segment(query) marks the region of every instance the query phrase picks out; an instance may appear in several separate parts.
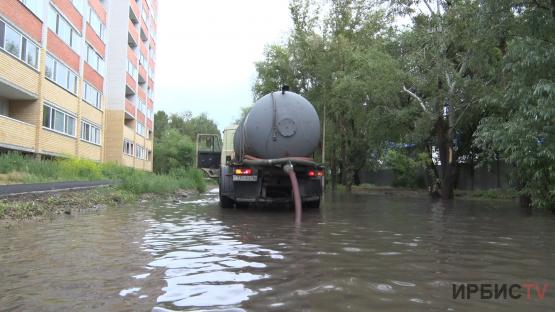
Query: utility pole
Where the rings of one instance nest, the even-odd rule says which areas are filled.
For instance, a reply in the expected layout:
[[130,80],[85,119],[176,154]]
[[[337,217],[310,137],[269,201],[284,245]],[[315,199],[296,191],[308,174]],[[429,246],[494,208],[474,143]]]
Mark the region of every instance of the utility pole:
[[[323,124],[323,128],[322,135],[323,135],[322,142],[322,163],[325,164],[325,153],[326,133],[326,103],[324,100]],[[325,186],[325,174],[324,177],[322,180],[322,187],[324,190]]]

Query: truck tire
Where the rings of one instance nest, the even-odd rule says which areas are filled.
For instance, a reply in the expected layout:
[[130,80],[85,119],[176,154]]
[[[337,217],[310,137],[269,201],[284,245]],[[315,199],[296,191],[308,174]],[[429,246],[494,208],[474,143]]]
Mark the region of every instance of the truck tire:
[[304,206],[307,208],[311,208],[311,209],[315,208],[319,208],[320,206],[320,199],[313,201],[308,201],[303,203],[303,207]]
[[225,166],[220,169],[219,182],[219,200],[220,198],[219,204],[221,208],[233,208],[235,204],[236,204],[234,200],[222,194],[233,194],[233,186],[232,177],[227,174],[229,167]]
[[219,204],[221,208],[233,208],[235,203],[235,201],[225,196],[220,195],[219,200],[220,198]]

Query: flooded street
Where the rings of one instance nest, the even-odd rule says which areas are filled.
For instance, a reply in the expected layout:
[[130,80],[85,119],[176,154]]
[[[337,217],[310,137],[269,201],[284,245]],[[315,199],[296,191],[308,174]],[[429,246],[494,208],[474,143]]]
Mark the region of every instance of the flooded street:
[[[548,214],[525,215],[512,202],[458,201],[449,206],[427,199],[364,195],[328,195],[320,210],[305,211],[301,227],[294,226],[293,212],[256,209],[219,209],[215,190],[208,194],[179,202],[142,203],[137,207],[115,208],[42,222],[0,229],[0,310],[57,311],[64,310],[135,311],[207,311],[356,311],[375,310],[398,311],[430,310],[435,311],[478,311],[496,310],[513,311],[546,311],[555,305],[555,217]],[[476,294],[470,300],[453,298],[452,283],[479,283],[522,284],[528,282],[550,285],[543,300],[526,298],[526,289],[521,289],[521,299],[480,300]]]

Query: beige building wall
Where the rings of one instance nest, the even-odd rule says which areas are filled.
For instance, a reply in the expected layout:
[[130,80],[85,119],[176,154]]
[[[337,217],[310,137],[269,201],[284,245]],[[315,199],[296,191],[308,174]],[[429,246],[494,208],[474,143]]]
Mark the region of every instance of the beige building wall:
[[[152,138],[147,140],[136,133],[137,111],[132,116],[125,113],[126,95],[126,74],[128,51],[128,31],[130,26],[145,30],[156,28],[154,15],[157,10],[157,1],[134,0],[110,1],[83,1],[83,8],[74,7],[80,2],[47,0],[43,2],[42,14],[38,13],[19,0],[1,0],[0,11],[0,27],[9,27],[19,33],[22,39],[39,48],[37,65],[33,65],[21,57],[16,57],[0,46],[0,150],[15,150],[46,155],[80,157],[101,162],[111,161],[143,170],[152,170],[152,157],[148,160],[140,160],[135,153],[128,155],[123,153],[124,138],[150,151],[153,145]],[[47,54],[52,55],[56,60],[70,68],[77,76],[77,91],[73,94],[46,77],[45,67]],[[43,126],[43,113],[45,104],[75,117],[75,135],[67,135]],[[80,48],[71,47],[47,27],[51,6],[68,20],[76,34],[81,37]],[[106,68],[105,72],[86,70],[87,45],[92,46],[102,57]],[[101,92],[102,104],[100,109],[88,104],[83,98],[85,80]],[[101,129],[100,144],[91,143],[81,138],[82,120]],[[97,37],[88,22],[89,7],[97,13],[104,25],[104,38]],[[142,47],[147,46],[153,51],[155,45],[153,35],[149,33],[138,38]],[[152,130],[151,116],[144,122],[147,133]],[[144,60],[142,66],[143,78],[153,79],[145,70]],[[144,95],[147,90],[147,84],[134,86],[141,89]],[[154,58],[148,53],[148,63],[154,64]],[[148,96],[149,107],[152,111],[151,92]],[[134,17],[134,24],[130,22],[130,11]],[[116,68],[120,73],[108,76]],[[146,11],[149,18],[140,15]],[[140,53],[136,47],[134,53]],[[81,12],[88,12],[84,17]]]

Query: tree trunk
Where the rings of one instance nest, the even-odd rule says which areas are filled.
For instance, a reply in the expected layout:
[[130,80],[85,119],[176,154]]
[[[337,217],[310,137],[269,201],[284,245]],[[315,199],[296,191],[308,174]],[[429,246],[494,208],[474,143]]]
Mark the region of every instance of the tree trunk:
[[337,167],[336,154],[335,149],[332,153],[331,161],[331,178],[332,192],[334,192],[336,191],[337,181]]
[[[520,193],[519,198],[520,207],[524,209],[530,209],[531,207],[531,198],[530,194]],[[521,192],[526,186],[526,180],[522,178],[523,177],[517,175],[516,191]]]
[[496,188],[501,188],[500,168],[500,161],[498,153],[496,156]]
[[361,184],[360,175],[360,170],[362,169],[358,169],[354,171],[354,175],[353,180],[354,185],[358,185],[357,186]]
[[474,158],[472,154],[471,153],[470,166],[470,188],[473,192],[474,188],[474,181],[475,173],[474,162]]
[[453,146],[453,141],[448,132],[448,123],[441,117],[439,117],[436,124],[437,142],[438,143],[439,155],[441,163],[441,175],[440,179],[441,187],[440,194],[442,199],[448,200],[453,198],[454,182],[454,163],[453,158],[454,158],[452,146]]

